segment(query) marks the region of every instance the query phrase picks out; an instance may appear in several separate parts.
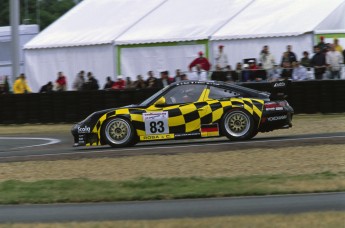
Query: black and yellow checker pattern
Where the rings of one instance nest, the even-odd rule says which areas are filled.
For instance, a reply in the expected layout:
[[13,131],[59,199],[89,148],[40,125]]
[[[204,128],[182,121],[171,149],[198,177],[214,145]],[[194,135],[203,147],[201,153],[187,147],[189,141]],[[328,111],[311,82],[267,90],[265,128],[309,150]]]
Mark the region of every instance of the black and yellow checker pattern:
[[98,141],[97,145],[101,145],[101,132],[102,124],[108,119],[117,116],[121,116],[129,119],[136,130],[138,136],[146,136],[145,125],[143,118],[143,113],[162,112],[168,112],[169,116],[168,120],[169,134],[199,132],[201,124],[208,124],[217,123],[222,117],[225,112],[235,108],[239,108],[244,109],[253,116],[254,121],[259,124],[262,116],[264,101],[259,99],[241,98],[231,98],[227,100],[216,100],[208,99],[207,92],[196,102],[185,104],[172,105],[160,108],[153,105],[145,109],[139,108],[123,108],[112,111],[102,116],[98,121],[92,132],[98,135]]

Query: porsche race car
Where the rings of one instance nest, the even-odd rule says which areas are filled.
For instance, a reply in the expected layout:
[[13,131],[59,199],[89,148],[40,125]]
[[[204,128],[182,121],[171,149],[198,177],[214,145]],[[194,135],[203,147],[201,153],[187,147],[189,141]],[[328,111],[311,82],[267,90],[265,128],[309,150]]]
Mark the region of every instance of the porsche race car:
[[159,91],[138,105],[133,105],[94,112],[84,120],[74,125],[72,131],[74,138],[74,146],[88,146],[109,145],[113,147],[119,147],[132,146],[141,141],[167,140],[178,139],[203,138],[225,136],[231,140],[247,140],[253,138],[259,132],[266,132],[279,129],[292,127],[293,108],[283,99],[272,99],[271,93],[258,91],[237,85],[214,81],[179,81]]

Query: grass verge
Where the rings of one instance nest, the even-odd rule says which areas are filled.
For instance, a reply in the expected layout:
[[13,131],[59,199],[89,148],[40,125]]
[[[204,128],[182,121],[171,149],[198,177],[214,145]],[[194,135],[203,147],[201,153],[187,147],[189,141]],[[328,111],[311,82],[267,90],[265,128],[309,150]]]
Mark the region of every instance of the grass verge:
[[[227,196],[281,194],[290,193],[330,191],[345,191],[345,172],[335,173],[325,172],[320,174],[291,176],[285,175],[261,176],[210,178],[193,177],[187,178],[165,178],[159,179],[143,178],[127,181],[105,181],[82,179],[60,180],[46,180],[34,182],[27,182],[11,180],[0,183],[0,204],[38,203],[88,202],[124,201],[131,200],[149,200],[170,199],[193,198],[223,197]],[[328,188],[320,188],[321,181]]]

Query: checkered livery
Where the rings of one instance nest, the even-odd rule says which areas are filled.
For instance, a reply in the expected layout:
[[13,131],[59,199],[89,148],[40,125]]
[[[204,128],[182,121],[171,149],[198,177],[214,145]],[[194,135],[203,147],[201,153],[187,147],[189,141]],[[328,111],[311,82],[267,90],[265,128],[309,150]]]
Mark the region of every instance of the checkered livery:
[[125,117],[130,120],[136,130],[138,136],[146,136],[145,125],[143,118],[143,113],[168,112],[168,120],[169,134],[200,132],[200,126],[219,122],[224,113],[232,109],[239,108],[244,109],[253,116],[254,121],[259,125],[263,110],[264,101],[259,99],[239,98],[230,98],[227,100],[210,100],[206,99],[207,95],[204,99],[199,99],[199,101],[194,103],[174,105],[158,108],[153,105],[145,109],[139,108],[125,108],[119,109],[106,113],[99,120],[91,132],[98,135],[98,143],[88,144],[87,145],[101,145],[101,134],[102,124],[108,119],[117,116]]

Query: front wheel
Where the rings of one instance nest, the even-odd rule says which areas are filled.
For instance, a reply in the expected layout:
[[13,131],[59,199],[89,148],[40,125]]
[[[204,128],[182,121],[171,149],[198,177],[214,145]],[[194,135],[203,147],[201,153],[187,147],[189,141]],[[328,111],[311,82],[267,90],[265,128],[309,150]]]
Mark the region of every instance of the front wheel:
[[255,136],[254,129],[254,122],[252,116],[247,113],[246,111],[239,109],[237,110],[233,110],[228,112],[224,114],[221,121],[221,125],[223,132],[223,134],[227,136],[229,139],[234,140],[242,140],[249,139]]
[[107,144],[108,144],[113,147],[121,147],[134,145],[136,141],[135,140],[135,131],[131,123],[127,120],[122,118],[116,117],[106,121],[102,131],[102,134]]

